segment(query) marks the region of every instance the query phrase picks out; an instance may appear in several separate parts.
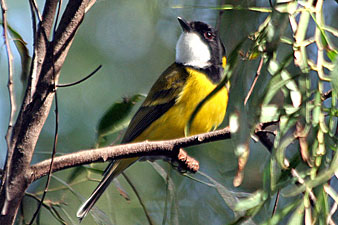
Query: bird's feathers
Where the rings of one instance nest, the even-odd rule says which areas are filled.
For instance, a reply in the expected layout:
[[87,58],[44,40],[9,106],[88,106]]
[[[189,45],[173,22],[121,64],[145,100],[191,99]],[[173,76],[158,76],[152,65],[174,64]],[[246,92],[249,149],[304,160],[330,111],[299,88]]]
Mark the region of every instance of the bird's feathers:
[[81,220],[85,217],[96,202],[101,196],[114,178],[136,161],[139,159],[137,158],[127,158],[129,159],[118,160],[113,163],[113,162],[110,163],[105,172],[106,172],[103,178],[93,192],[86,202],[82,204],[82,205],[77,212],[77,217]]
[[121,143],[126,143],[131,142],[137,137],[151,124],[160,117],[172,107],[175,103],[184,86],[186,80],[188,76],[188,74],[181,64],[174,63],[165,71],[163,73],[155,83],[151,89],[147,97],[140,108],[135,115],[131,121],[123,139]]
[[193,32],[183,32],[180,37],[177,43],[176,48],[176,62],[181,63],[185,65],[190,66],[201,68],[205,68],[211,65],[210,59],[211,61],[211,52],[209,47],[201,38],[197,33]]

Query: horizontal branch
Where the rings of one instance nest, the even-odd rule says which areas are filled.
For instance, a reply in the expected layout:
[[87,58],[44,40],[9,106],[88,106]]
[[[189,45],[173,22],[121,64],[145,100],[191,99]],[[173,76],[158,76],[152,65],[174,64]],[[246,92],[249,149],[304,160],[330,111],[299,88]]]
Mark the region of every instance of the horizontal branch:
[[[226,128],[219,130],[194,136],[165,141],[151,141],[153,142],[146,141],[138,143],[125,144],[94,149],[85,150],[60,156],[54,158],[53,172],[85,164],[96,162],[103,162],[109,160],[132,157],[139,156],[151,156],[158,155],[172,157],[172,158],[177,157],[180,148],[188,147],[210,142],[227,139],[231,137],[229,128]],[[30,181],[32,182],[48,174],[51,160],[48,159],[31,166],[31,170],[29,176],[31,177]]]

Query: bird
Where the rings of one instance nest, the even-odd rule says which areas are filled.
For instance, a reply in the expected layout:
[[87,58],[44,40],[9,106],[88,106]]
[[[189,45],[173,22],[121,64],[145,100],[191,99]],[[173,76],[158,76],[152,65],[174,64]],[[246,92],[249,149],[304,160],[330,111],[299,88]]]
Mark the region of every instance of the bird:
[[[164,71],[153,85],[144,101],[131,120],[122,140],[122,144],[134,142],[176,139],[177,138],[185,137],[185,128],[196,106],[222,81],[224,70],[226,63],[226,52],[218,31],[206,23],[199,21],[188,21],[178,16],[178,21],[182,29],[182,32],[176,44],[176,54],[175,61]],[[224,86],[203,105],[196,115],[190,127],[189,135],[194,135],[207,132],[217,128],[221,124],[224,119],[228,102],[228,88]],[[115,178],[131,165],[137,161],[140,157],[133,157],[112,161],[108,166],[103,174],[103,178],[86,202],[84,202],[77,212],[77,217],[81,220],[85,217],[112,181]]]

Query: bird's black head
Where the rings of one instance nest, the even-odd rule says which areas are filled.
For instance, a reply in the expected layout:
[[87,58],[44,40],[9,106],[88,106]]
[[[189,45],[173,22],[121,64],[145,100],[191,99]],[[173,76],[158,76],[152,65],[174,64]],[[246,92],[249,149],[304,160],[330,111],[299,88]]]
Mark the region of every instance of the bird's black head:
[[203,69],[212,66],[222,66],[222,59],[225,54],[225,49],[217,31],[214,28],[207,24],[199,21],[186,22],[183,18],[178,17],[179,22],[183,30],[183,31],[177,43],[176,48],[176,62],[181,63],[185,65]]

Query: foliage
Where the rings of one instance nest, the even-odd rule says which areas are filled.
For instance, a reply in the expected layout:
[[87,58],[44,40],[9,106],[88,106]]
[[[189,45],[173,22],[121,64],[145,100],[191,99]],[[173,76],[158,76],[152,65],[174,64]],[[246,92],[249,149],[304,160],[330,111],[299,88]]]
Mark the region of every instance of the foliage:
[[[123,177],[119,178],[105,196],[107,204],[102,207],[94,207],[90,214],[97,224],[133,224],[137,223],[166,224],[183,224],[187,223],[214,224],[219,223],[238,224],[334,224],[338,219],[337,211],[338,197],[337,177],[338,165],[337,145],[338,141],[338,52],[331,39],[338,39],[338,30],[325,24],[324,17],[323,1],[290,1],[279,3],[272,7],[247,7],[235,5],[225,5],[217,7],[194,6],[193,9],[206,8],[219,12],[232,11],[256,12],[264,17],[257,29],[241,39],[232,38],[235,47],[228,55],[228,64],[225,71],[226,75],[222,85],[231,80],[231,93],[243,92],[239,83],[245,83],[239,77],[245,65],[254,64],[260,60],[261,66],[256,67],[257,85],[252,84],[253,92],[248,95],[249,102],[230,103],[230,127],[240,127],[232,130],[232,150],[237,158],[237,174],[231,173],[234,186],[240,186],[246,173],[245,168],[252,150],[251,138],[261,141],[271,154],[264,168],[262,176],[262,185],[254,191],[229,188],[230,184],[219,167],[192,175],[185,174],[181,176],[164,162],[151,162],[145,165],[134,165],[135,169]],[[76,209],[67,210],[67,204],[75,199],[81,201],[85,199],[82,188],[86,183],[90,190],[96,185],[89,182],[99,179],[105,165],[97,164],[90,166],[84,166],[74,169],[66,181],[56,175],[48,194],[59,193],[44,202],[39,221],[43,223],[51,214],[58,224],[78,224],[74,213]],[[131,97],[115,102],[99,120],[97,132],[97,146],[109,145],[112,139],[119,140],[119,135],[127,125],[134,105],[141,99],[141,95],[136,94]],[[24,224],[32,214],[32,201],[39,201],[42,193],[37,190],[28,190],[17,223]],[[206,153],[195,153],[206,165],[217,164],[218,160],[225,164],[224,154],[218,158],[219,151],[225,150],[224,143],[203,149]],[[11,28],[11,34],[22,60],[22,68],[26,68],[29,61],[28,51],[20,34]],[[175,8],[184,8],[188,6],[176,6]],[[71,208],[79,206],[78,201]]]
[[[335,224],[332,216],[335,212],[336,206],[337,189],[329,194],[327,190],[333,190],[332,186],[335,179],[335,173],[338,168],[337,153],[337,93],[335,89],[337,60],[337,51],[331,43],[328,30],[332,31],[337,39],[336,30],[330,28],[324,30],[325,25],[323,11],[323,2],[318,0],[314,7],[311,0],[302,4],[293,1],[277,5],[267,17],[256,32],[252,36],[253,46],[247,55],[248,59],[262,57],[264,61],[263,69],[266,69],[271,76],[269,83],[264,87],[264,92],[258,101],[260,112],[258,122],[276,122],[280,126],[274,131],[276,135],[271,150],[271,158],[264,172],[264,187],[249,198],[239,202],[237,209],[245,209],[246,213],[243,217],[238,218],[239,221],[254,217],[259,214],[262,208],[271,206],[275,200],[276,210],[271,218],[267,218],[262,224],[303,224]],[[281,58],[279,52],[283,44],[291,45],[293,51],[286,54],[285,58]],[[282,90],[284,99],[276,104],[271,101]],[[309,48],[315,48],[317,55],[316,63],[312,62],[314,57],[308,54]],[[286,22],[289,22],[292,30],[291,37],[286,36]],[[312,18],[315,25],[314,35],[309,30],[311,26],[310,18]],[[284,207],[277,205],[284,200]]]
[[101,119],[98,126],[98,134],[97,141],[98,139],[97,147],[101,146],[105,146],[111,144],[108,142],[107,144],[107,139],[110,135],[122,130],[123,129],[127,127],[130,120],[127,117],[130,113],[134,104],[138,101],[139,101],[141,96],[140,94],[137,94],[129,98],[124,98],[123,101],[114,103],[108,110]]

